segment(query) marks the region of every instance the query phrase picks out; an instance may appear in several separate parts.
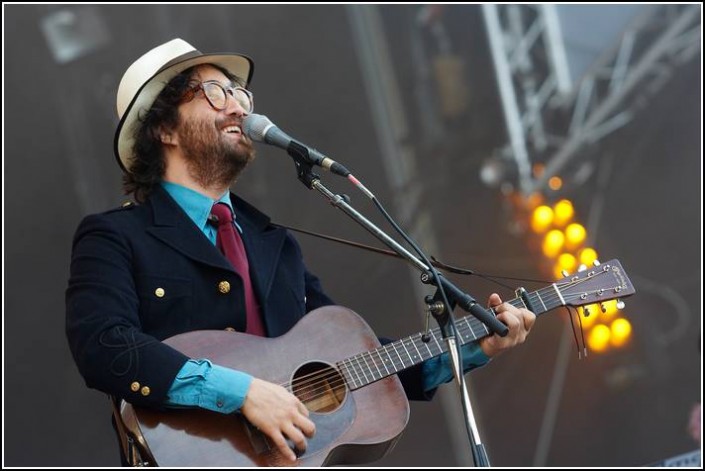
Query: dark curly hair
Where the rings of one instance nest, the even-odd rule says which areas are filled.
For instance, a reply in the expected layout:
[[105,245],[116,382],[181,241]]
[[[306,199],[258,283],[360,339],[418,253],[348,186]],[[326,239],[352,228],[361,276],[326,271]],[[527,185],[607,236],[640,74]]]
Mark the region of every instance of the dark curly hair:
[[[179,123],[178,107],[191,87],[195,73],[201,65],[197,65],[185,70],[170,80],[158,96],[152,106],[144,115],[139,118],[140,124],[135,134],[135,142],[130,170],[123,175],[123,188],[126,194],[133,194],[136,201],[141,204],[146,200],[163,178],[166,166],[160,132],[164,129],[174,129]],[[244,86],[243,81],[223,68],[213,64],[207,64],[218,69],[230,80]]]

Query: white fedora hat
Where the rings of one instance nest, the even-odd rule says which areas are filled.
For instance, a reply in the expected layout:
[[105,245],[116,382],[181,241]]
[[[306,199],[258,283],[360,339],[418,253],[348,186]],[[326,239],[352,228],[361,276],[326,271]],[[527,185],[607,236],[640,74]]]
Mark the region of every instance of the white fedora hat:
[[232,53],[224,53],[204,54],[182,39],[174,39],[149,51],[132,64],[123,75],[117,94],[117,112],[120,119],[114,141],[114,149],[118,162],[124,171],[129,172],[133,158],[133,151],[135,134],[139,124],[139,118],[149,110],[159,94],[171,79],[186,69],[199,64],[216,64],[245,81],[245,88],[249,83],[253,73],[254,65],[251,59],[244,55]]

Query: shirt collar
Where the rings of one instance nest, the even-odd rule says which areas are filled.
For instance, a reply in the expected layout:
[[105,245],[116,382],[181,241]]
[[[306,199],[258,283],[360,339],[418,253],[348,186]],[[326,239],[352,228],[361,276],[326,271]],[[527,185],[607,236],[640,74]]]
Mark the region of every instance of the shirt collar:
[[230,197],[229,191],[226,191],[218,200],[214,200],[207,196],[184,186],[172,182],[162,181],[161,185],[185,212],[201,231],[205,229],[212,206],[216,203],[224,203],[234,212]]

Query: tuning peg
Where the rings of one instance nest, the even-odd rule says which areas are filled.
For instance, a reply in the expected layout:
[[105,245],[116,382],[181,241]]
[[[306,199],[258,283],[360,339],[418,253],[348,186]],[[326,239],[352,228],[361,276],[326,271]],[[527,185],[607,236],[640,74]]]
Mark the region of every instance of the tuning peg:
[[589,317],[590,313],[590,311],[588,307],[583,307],[583,313],[584,317]]
[[625,306],[625,304],[621,299],[617,299],[616,305],[618,309],[623,310]]
[[602,313],[606,313],[607,310],[604,304],[605,303],[599,303],[600,308]]
[[585,264],[581,264],[578,268],[578,272],[582,272],[587,270],[587,266]]
[[598,267],[596,266],[600,266],[600,264],[599,259],[598,261],[597,259],[592,262],[593,266]]
[[567,270],[563,269],[562,271],[561,269],[561,273],[563,277],[567,277],[569,276],[569,272]]

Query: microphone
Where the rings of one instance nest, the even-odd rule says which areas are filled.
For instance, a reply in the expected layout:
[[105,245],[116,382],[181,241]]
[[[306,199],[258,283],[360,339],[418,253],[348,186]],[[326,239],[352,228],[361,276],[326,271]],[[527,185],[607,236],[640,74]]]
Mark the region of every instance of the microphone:
[[317,150],[294,139],[288,135],[271,122],[266,116],[257,114],[250,114],[243,120],[243,132],[252,140],[258,142],[263,142],[283,149],[289,151],[296,151],[297,155],[301,155],[309,164],[319,166],[333,173],[347,178],[351,172],[347,170],[344,166],[326,156]]

